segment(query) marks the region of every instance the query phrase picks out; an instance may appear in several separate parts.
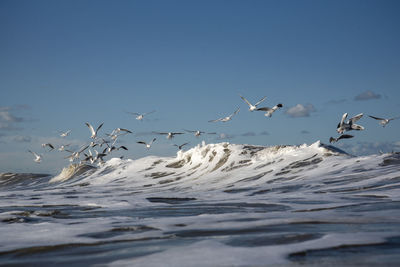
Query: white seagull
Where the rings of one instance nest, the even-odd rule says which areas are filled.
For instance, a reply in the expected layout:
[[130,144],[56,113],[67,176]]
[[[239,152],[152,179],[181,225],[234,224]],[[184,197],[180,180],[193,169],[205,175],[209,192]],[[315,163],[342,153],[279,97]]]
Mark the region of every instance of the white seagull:
[[338,125],[337,128],[337,132],[341,134],[346,131],[355,130],[364,130],[364,127],[360,125],[355,124],[363,115],[363,113],[361,113],[351,118],[346,122],[345,121],[348,115],[348,113],[344,113],[341,120]]
[[271,117],[274,112],[280,108],[284,107],[283,106],[283,105],[279,103],[280,104],[278,104],[271,108],[267,107],[258,108],[255,110],[260,111],[265,111],[267,112],[263,115],[267,117]]
[[61,132],[60,130],[60,135],[61,137],[65,137],[69,135],[71,131],[72,130],[68,130],[64,132]]
[[70,145],[71,144],[65,144],[67,145],[62,145],[57,149],[60,151],[65,151],[66,147]]
[[153,111],[145,113],[141,113],[127,112],[128,113],[136,116],[136,120],[142,121],[144,117],[145,116],[147,115],[155,112],[155,110],[153,110]]
[[34,152],[30,150],[27,150],[35,156],[35,157],[34,161],[38,163],[40,163],[42,159],[42,156],[37,154],[37,153]]
[[251,112],[257,109],[257,106],[261,103],[266,99],[266,96],[265,96],[256,103],[253,105],[245,98],[243,96],[239,95],[248,105],[249,107],[249,111],[251,111]]
[[341,139],[346,139],[355,137],[353,135],[343,134],[338,137],[339,138],[330,137],[329,142],[331,143],[339,141]]
[[87,122],[85,123],[91,132],[91,137],[89,138],[96,139],[98,130],[103,126],[103,123],[102,123],[98,126],[96,130],[94,130],[93,126]]
[[211,120],[208,122],[219,122],[217,121],[225,122],[230,121],[233,117],[235,115],[239,112],[240,108],[238,108],[235,112],[228,116],[223,118],[220,118],[215,120]]
[[144,144],[148,150],[149,148],[150,150],[151,145],[155,142],[153,141],[156,141],[156,138],[153,138],[151,142],[147,143],[143,141],[137,141],[137,143],[142,144]]
[[198,137],[202,134],[216,134],[215,132],[209,133],[203,132],[205,131],[195,130],[189,130],[183,129],[186,131],[190,133],[193,133],[195,137]]
[[178,132],[154,132],[154,133],[162,135],[166,135],[167,140],[168,139],[172,139],[175,135],[181,134],[185,134],[184,133]]
[[384,127],[392,120],[394,120],[400,118],[400,117],[388,118],[390,119],[381,118],[369,115],[368,115],[369,117],[379,121],[380,124]]

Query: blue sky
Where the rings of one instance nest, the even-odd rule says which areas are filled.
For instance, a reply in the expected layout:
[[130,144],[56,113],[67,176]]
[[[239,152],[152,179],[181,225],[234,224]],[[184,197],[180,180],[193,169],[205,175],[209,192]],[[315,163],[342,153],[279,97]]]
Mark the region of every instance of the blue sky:
[[[46,153],[39,144],[46,142],[82,144],[88,141],[89,132],[84,123],[89,122],[96,126],[104,121],[101,135],[117,127],[131,129],[135,134],[122,137],[120,141],[130,149],[124,155],[129,158],[137,158],[149,155],[173,155],[177,149],[170,144],[189,142],[191,147],[202,141],[242,143],[265,145],[314,143],[317,139],[328,144],[329,136],[337,136],[336,126],[345,111],[351,116],[361,113],[382,117],[400,116],[400,3],[396,1],[9,1],[1,0],[0,5],[0,149],[0,171],[47,172],[55,173],[68,164],[61,152]],[[365,115],[359,123],[367,128],[361,132],[352,132],[356,137],[336,144],[347,151],[359,155],[400,150],[400,120],[391,122],[385,129]],[[137,143],[138,139],[148,141],[152,139],[151,131],[182,131],[182,129],[197,129],[224,134],[197,139],[187,134],[177,137],[171,142],[161,135],[149,152]],[[281,103],[285,106],[270,118],[264,117],[262,112],[249,112],[239,93],[254,103],[266,95],[266,101],[260,106],[271,106]],[[225,123],[211,123],[207,121],[231,114],[239,106],[241,110],[232,121]],[[146,112],[156,110],[143,122],[137,121],[125,111]],[[28,149],[42,153],[44,158],[41,164],[34,163]],[[73,130],[66,140],[60,140],[57,130]]]

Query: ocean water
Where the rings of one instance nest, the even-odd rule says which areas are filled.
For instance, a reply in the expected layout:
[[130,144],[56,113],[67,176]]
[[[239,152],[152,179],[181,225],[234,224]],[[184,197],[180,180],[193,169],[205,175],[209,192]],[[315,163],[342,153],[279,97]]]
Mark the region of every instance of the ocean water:
[[97,168],[86,165],[70,165],[55,176],[43,174],[0,174],[0,266],[39,266],[48,265],[67,266],[334,266],[400,266],[400,153],[354,157],[334,147],[322,144],[318,141],[311,145],[266,147],[225,143],[213,144],[201,144],[184,152],[178,152],[175,157],[147,157],[135,160],[114,158]]

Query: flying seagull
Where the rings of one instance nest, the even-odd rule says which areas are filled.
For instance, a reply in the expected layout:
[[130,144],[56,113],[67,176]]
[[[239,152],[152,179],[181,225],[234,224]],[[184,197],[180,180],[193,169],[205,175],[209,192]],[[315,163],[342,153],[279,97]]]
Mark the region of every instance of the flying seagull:
[[388,118],[390,119],[381,118],[369,115],[368,116],[374,119],[379,121],[380,124],[384,127],[392,120],[394,120],[400,118],[400,117]]
[[355,130],[364,130],[364,127],[360,125],[355,124],[363,115],[363,113],[361,113],[351,118],[346,122],[345,121],[348,115],[348,113],[344,113],[341,120],[338,125],[337,128],[337,132],[341,134],[346,131]]
[[153,110],[153,111],[145,113],[141,113],[127,112],[128,113],[136,116],[136,120],[142,121],[144,117],[145,116],[147,115],[155,112],[155,110]]
[[139,141],[136,143],[143,144],[145,145],[147,149],[150,149],[151,145],[155,142],[153,141],[156,141],[156,138],[153,138],[151,142],[147,143],[143,141]]
[[338,137],[339,138],[330,137],[329,142],[331,143],[339,141],[341,139],[346,139],[355,137],[353,135],[343,134]]
[[103,126],[103,123],[102,123],[98,126],[96,130],[94,130],[93,126],[87,122],[85,123],[91,132],[91,137],[89,138],[96,139],[98,130]]
[[168,139],[171,139],[175,136],[173,135],[183,134],[185,133],[177,132],[154,132],[154,133],[162,135],[166,135],[167,140]]
[[182,150],[183,146],[184,146],[190,143],[185,143],[180,145],[174,144],[174,146],[178,147],[179,150]]
[[69,135],[71,131],[72,130],[68,130],[64,132],[58,131],[60,132],[60,136],[63,137],[65,137]]
[[265,96],[256,103],[254,105],[250,103],[247,99],[240,95],[239,95],[242,99],[243,100],[247,103],[249,107],[249,111],[251,111],[251,112],[257,109],[257,106],[261,103],[266,99],[266,96]]
[[235,115],[239,112],[240,108],[237,108],[237,110],[235,112],[228,116],[223,118],[220,118],[215,120],[211,120],[208,122],[219,122],[217,121],[225,122],[230,121],[233,117]]
[[198,137],[202,134],[216,134],[215,132],[209,133],[203,132],[205,131],[195,130],[186,130],[186,129],[184,130],[190,133],[193,133],[195,137]]
[[34,161],[38,163],[40,163],[42,159],[41,155],[39,155],[36,153],[30,150],[27,150],[35,156],[35,157]]
[[67,145],[62,145],[57,149],[60,151],[65,151],[66,147],[70,145],[71,144],[65,144]]
[[280,108],[284,107],[283,106],[283,105],[279,103],[280,104],[278,104],[271,108],[267,107],[258,108],[255,110],[260,111],[266,111],[266,113],[264,115],[268,117],[271,117],[274,112]]
[[48,143],[45,143],[41,145],[43,148],[46,148],[47,145],[50,149],[49,151],[51,151],[55,148],[54,147],[52,144]]

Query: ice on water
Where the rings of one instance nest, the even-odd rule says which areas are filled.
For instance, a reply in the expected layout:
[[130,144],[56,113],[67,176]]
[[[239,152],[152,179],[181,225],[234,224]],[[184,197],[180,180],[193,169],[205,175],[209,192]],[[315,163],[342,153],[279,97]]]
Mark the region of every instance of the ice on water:
[[[76,263],[78,254],[89,251],[86,264],[154,266],[240,266],[313,264],[323,256],[327,264],[347,258],[353,262],[362,264],[370,257],[384,255],[387,265],[398,261],[400,226],[400,155],[390,154],[355,157],[333,147],[322,144],[318,141],[310,145],[265,147],[224,143],[214,144],[200,144],[184,152],[180,151],[175,157],[161,157],[151,156],[135,160],[114,158],[97,168],[85,165],[70,165],[55,176],[41,176],[36,178],[11,180],[3,174],[0,185],[0,255],[0,262],[10,263],[49,263],[48,258],[60,263]],[[346,252],[347,247],[359,248],[360,258]],[[388,250],[373,253],[375,245]]]

